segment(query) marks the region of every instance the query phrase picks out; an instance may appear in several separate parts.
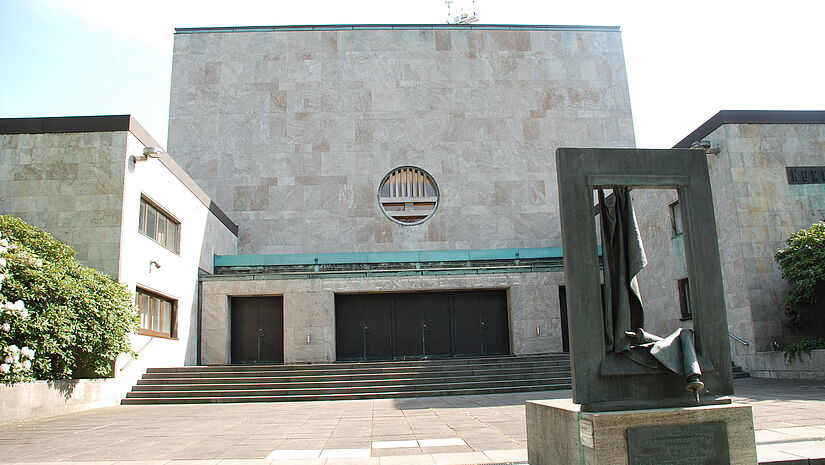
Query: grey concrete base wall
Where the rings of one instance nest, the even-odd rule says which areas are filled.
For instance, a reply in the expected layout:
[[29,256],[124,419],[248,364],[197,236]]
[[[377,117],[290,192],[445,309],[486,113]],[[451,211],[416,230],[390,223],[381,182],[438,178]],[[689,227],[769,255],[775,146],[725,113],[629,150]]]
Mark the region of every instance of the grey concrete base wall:
[[816,380],[825,381],[825,350],[814,350],[809,355],[803,355],[802,361],[795,359],[790,365],[785,361],[784,352],[780,351],[766,352],[758,352],[754,354],[752,363],[750,365],[749,372],[752,377],[764,378],[781,379]]
[[126,158],[127,132],[58,133],[52,134],[12,134],[0,135],[0,214],[9,214],[23,218],[26,222],[44,229],[61,241],[71,245],[77,252],[77,258],[82,264],[98,269],[117,280],[121,225],[121,209],[124,174],[123,165]]
[[562,348],[558,287],[563,281],[563,272],[537,272],[532,273],[517,273],[425,276],[293,279],[267,279],[263,276],[256,276],[252,279],[227,276],[211,276],[203,278],[202,311],[203,315],[202,358],[203,364],[225,364],[231,361],[230,346],[231,321],[230,314],[230,296],[245,296],[283,295],[284,299],[284,354],[286,363],[335,361],[335,318],[334,293],[371,293],[498,289],[508,290],[511,350],[515,354],[560,352]]
[[[627,429],[634,427],[655,426],[659,427],[717,422],[725,423],[727,428],[730,465],[757,465],[757,459],[752,410],[750,406],[731,405],[703,407],[617,411],[601,413],[580,412],[580,406],[567,399],[562,400],[532,401],[526,403],[528,458],[530,465],[625,465],[629,464]],[[701,455],[703,450],[695,450],[696,455]],[[709,463],[698,459],[695,463]]]
[[115,379],[102,379],[100,380],[68,380],[51,382],[39,381],[8,386],[0,385],[0,425],[10,423],[66,414],[90,409],[117,405],[131,386]]
[[[133,336],[133,346],[139,355],[136,360],[127,354],[121,354],[115,364],[115,378],[50,381],[37,381],[9,386],[0,385],[0,424],[54,416],[98,408],[118,405],[150,366],[169,366],[168,362],[164,363],[164,354],[171,352],[168,348],[174,341],[155,338],[141,346],[134,345],[134,338],[145,338],[141,336]],[[158,351],[161,355],[147,353],[147,347],[156,341],[164,341],[167,345],[167,349]]]

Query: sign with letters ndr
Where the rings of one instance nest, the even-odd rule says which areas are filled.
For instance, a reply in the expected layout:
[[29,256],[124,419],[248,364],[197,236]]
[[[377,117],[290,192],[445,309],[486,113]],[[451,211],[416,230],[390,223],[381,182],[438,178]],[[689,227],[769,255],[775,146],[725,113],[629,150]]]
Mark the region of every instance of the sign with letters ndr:
[[805,167],[786,167],[787,180],[789,184],[825,184],[825,166],[809,166]]

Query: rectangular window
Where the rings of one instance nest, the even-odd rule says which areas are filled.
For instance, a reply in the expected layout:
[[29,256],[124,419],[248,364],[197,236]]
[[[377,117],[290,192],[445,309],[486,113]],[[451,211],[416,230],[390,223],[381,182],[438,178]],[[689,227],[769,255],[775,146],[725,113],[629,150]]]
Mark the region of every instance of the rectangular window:
[[173,217],[148,201],[141,196],[140,205],[139,231],[156,242],[175,253],[179,253],[179,244],[180,222],[176,221]]
[[176,301],[167,298],[139,288],[136,291],[136,301],[140,314],[140,334],[154,336],[173,338],[177,338],[176,329],[177,305]]
[[679,303],[681,315],[681,319],[692,319],[692,314],[689,289],[689,283],[688,278],[682,278],[677,281],[678,290],[679,298]]
[[683,233],[683,225],[681,208],[678,200],[669,205],[671,222],[673,236],[679,235]]

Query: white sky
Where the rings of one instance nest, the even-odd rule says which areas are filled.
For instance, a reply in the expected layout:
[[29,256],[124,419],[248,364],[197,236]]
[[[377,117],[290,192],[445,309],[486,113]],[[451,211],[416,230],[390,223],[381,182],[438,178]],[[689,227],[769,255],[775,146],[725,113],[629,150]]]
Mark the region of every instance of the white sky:
[[[744,109],[825,110],[825,0],[746,1],[734,0],[635,0],[615,1],[597,0],[539,1],[517,0],[476,0],[475,8],[483,24],[575,24],[621,26],[638,147],[670,147],[718,111]],[[176,0],[0,0],[0,117],[131,114],[161,143],[166,144],[173,33],[174,27],[311,24],[418,23],[445,23],[448,14],[443,0],[354,0],[348,1],[308,0]],[[472,9],[471,0],[455,0],[452,12]]]

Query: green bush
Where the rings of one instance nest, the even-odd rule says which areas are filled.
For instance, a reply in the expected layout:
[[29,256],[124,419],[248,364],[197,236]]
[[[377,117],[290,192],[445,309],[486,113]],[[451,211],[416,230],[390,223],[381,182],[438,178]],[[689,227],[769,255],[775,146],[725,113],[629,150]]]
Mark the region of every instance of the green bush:
[[813,350],[825,349],[825,339],[803,339],[788,345],[784,349],[784,354],[786,363],[791,364],[796,358],[801,362],[804,362],[803,355],[807,355],[811,357],[810,352]]
[[805,325],[805,321],[800,311],[822,302],[825,289],[825,223],[819,222],[808,228],[793,234],[786,240],[787,248],[779,250],[774,257],[782,272],[782,276],[789,282],[790,286],[789,292],[785,300],[785,314],[791,317],[787,325],[793,329],[799,329]]
[[[111,376],[114,359],[121,353],[133,354],[127,335],[137,329],[137,316],[131,292],[123,285],[96,270],[83,266],[76,260],[74,250],[43,231],[11,216],[0,216],[0,266],[0,307],[0,358],[5,357],[0,363],[12,361],[6,374],[0,364],[0,381],[11,383],[34,378],[49,380]],[[14,369],[26,365],[22,347],[34,351],[29,372]]]

